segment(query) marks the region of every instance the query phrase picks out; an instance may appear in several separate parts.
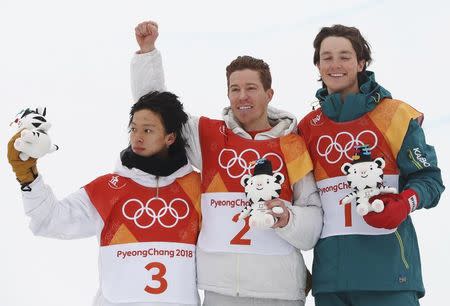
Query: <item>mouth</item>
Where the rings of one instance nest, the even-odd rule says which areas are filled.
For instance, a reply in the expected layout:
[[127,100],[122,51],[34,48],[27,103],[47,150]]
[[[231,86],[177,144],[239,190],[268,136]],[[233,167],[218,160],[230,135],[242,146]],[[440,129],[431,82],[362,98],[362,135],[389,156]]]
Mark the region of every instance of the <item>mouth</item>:
[[240,110],[249,110],[253,108],[253,106],[249,105],[241,105],[243,106],[238,106],[237,109]]
[[146,149],[145,148],[141,147],[132,147],[132,151],[136,153],[137,152],[142,152]]
[[361,175],[362,178],[367,178],[368,177],[367,173],[366,175]]
[[263,190],[263,187],[256,187],[257,190]]
[[330,74],[327,75],[334,78],[337,78],[345,76],[345,74],[343,73],[332,73]]

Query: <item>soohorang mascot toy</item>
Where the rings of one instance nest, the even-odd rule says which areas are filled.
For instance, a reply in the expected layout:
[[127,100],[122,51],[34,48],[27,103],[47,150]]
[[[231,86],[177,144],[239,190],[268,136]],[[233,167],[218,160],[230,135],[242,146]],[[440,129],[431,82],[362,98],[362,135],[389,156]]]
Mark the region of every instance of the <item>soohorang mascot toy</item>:
[[[255,164],[253,176],[248,174],[244,175],[241,179],[241,184],[245,189],[246,196],[250,204],[244,207],[239,216],[239,220],[242,220],[249,216],[249,227],[255,229],[266,229],[271,227],[276,221],[273,215],[266,213],[269,211],[265,203],[265,201],[277,198],[279,197],[281,190],[281,186],[285,179],[283,174],[278,172],[272,173],[272,165],[270,161],[266,159],[260,159],[255,162]],[[283,209],[279,207],[275,207],[271,209],[275,213],[282,213]]]
[[58,150],[58,146],[51,143],[50,138],[47,133],[51,125],[46,119],[46,108],[37,107],[39,108],[33,109],[27,108],[18,113],[14,121],[10,125],[16,126],[18,132],[21,131],[21,136],[15,140],[14,147],[17,151],[21,152],[19,156],[21,160],[25,161],[29,159],[29,157],[36,158],[40,158],[46,154]]
[[341,170],[346,176],[349,186],[353,191],[341,200],[339,204],[347,204],[356,199],[356,210],[359,215],[363,216],[372,211],[379,212],[384,211],[384,203],[378,199],[369,204],[369,199],[374,196],[384,193],[397,193],[397,189],[393,187],[388,187],[383,185],[383,170],[385,166],[385,162],[383,158],[379,157],[372,160],[371,157],[371,153],[367,145],[363,145],[356,147],[356,154],[352,158],[353,160],[351,164],[347,162],[342,165]]

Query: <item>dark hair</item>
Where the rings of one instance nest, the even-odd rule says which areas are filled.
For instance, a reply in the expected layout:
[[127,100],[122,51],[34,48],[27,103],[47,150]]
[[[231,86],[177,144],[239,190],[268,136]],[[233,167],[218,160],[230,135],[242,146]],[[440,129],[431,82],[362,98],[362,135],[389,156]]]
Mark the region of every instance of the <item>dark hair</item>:
[[229,64],[226,68],[227,86],[229,87],[230,83],[229,82],[229,78],[232,73],[236,71],[247,69],[253,70],[258,72],[261,82],[265,91],[271,88],[272,81],[270,69],[268,64],[262,60],[249,56],[245,55],[243,56],[239,56]]
[[175,141],[169,148],[169,155],[179,152],[185,152],[186,141],[181,134],[183,124],[187,122],[188,116],[183,109],[183,105],[175,94],[168,92],[164,92],[152,91],[142,97],[131,107],[129,125],[130,127],[134,114],[138,111],[146,109],[158,114],[160,117],[166,133],[175,133],[176,137]]
[[347,39],[351,42],[352,46],[355,51],[357,57],[357,61],[365,60],[365,64],[362,71],[358,73],[358,80],[372,61],[370,45],[364,38],[358,29],[354,27],[350,27],[338,24],[330,27],[323,27],[319,32],[315,38],[313,44],[315,50],[313,60],[315,66],[320,61],[320,49],[322,41],[326,38],[331,36],[338,37],[342,37]]

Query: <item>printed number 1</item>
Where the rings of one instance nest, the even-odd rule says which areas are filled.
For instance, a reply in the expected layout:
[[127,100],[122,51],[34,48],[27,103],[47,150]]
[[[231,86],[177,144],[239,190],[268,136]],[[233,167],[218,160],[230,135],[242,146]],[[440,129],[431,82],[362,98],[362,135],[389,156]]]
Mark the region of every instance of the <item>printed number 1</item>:
[[351,207],[352,209],[351,203],[346,203],[344,207],[345,223],[345,227],[352,227],[352,218]]
[[160,294],[164,292],[167,289],[168,285],[167,281],[164,277],[165,273],[166,273],[166,269],[165,265],[159,262],[150,262],[146,267],[145,265],[145,269],[150,270],[153,268],[157,268],[157,274],[152,275],[152,280],[159,282],[159,286],[157,287],[151,287],[147,285],[144,289],[147,293],[152,294]]
[[[230,242],[231,245],[250,245],[251,243],[251,239],[245,239],[241,238],[250,230],[249,222],[249,218],[248,217],[244,219],[245,223],[243,227],[234,237]],[[239,220],[238,218],[240,214],[239,213],[235,215],[234,215],[232,219],[233,222],[237,223]]]

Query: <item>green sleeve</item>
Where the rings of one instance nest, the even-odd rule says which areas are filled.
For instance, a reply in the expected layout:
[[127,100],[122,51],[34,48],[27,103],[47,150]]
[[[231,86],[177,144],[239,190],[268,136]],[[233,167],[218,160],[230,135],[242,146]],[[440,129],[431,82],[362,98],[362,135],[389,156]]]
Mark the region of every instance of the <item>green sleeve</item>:
[[399,188],[402,190],[410,188],[417,192],[419,199],[418,209],[423,207],[427,208],[431,208],[437,205],[441,195],[445,188],[443,184],[441,173],[437,163],[437,157],[433,146],[427,144],[425,138],[424,132],[417,120],[411,120],[406,134],[400,150],[397,157],[397,164],[400,170]]

